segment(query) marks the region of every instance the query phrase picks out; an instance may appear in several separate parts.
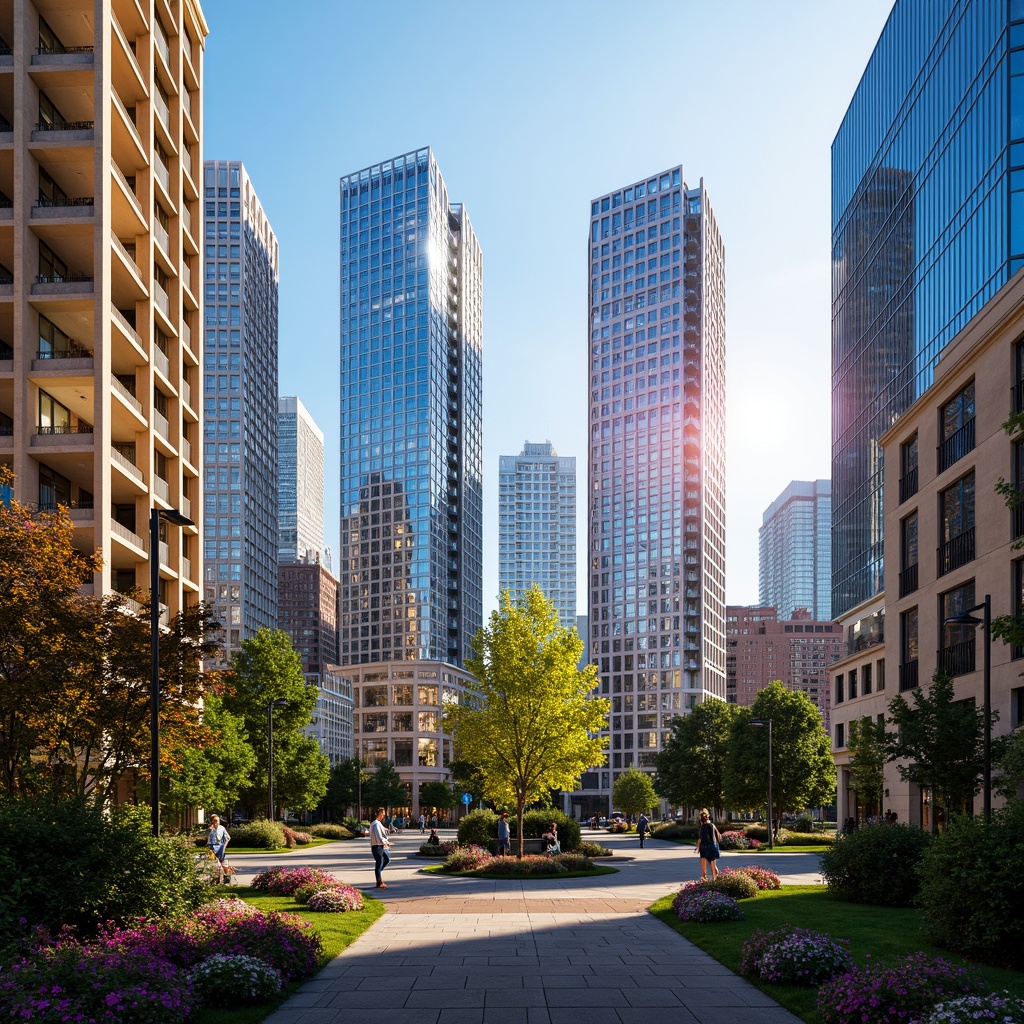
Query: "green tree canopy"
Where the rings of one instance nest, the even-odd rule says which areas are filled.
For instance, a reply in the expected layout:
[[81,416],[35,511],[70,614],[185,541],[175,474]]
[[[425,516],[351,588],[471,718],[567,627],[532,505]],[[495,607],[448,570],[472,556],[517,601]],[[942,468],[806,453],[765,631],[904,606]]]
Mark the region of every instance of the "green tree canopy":
[[656,792],[676,807],[713,808],[720,818],[725,805],[725,769],[731,733],[731,724],[738,711],[737,706],[709,696],[684,715],[674,717],[671,724],[671,733],[657,759],[657,773],[654,780]]
[[275,802],[300,810],[315,807],[326,793],[330,765],[316,744],[300,731],[309,724],[318,698],[318,688],[307,684],[302,672],[301,660],[285,631],[261,628],[254,636],[244,641],[233,657],[231,669],[225,680],[224,708],[240,717],[257,759],[256,768],[241,796],[251,814],[266,807],[268,784],[268,708],[272,701],[285,700],[285,704],[273,710]]
[[886,733],[884,722],[865,716],[849,723],[849,734],[847,738],[847,747],[850,755],[849,770],[851,787],[870,812],[881,814],[884,788],[884,768],[886,761],[885,739]]
[[[937,670],[929,687],[918,687],[912,692],[913,706],[909,705],[902,695],[898,695],[889,703],[889,720],[896,729],[886,734],[886,753],[889,761],[895,761],[901,778],[931,790],[937,802],[949,813],[966,810],[967,805],[979,789],[983,766],[984,709],[975,707],[972,700],[955,700],[954,680],[947,674]],[[937,817],[932,815],[932,830],[937,831]]]
[[365,804],[370,807],[370,816],[374,817],[377,807],[383,807],[390,813],[392,806],[404,807],[410,803],[409,787],[396,770],[393,762],[386,760],[380,763],[363,788],[363,799]]
[[514,603],[506,590],[501,596],[500,605],[474,639],[467,666],[476,678],[463,701],[445,709],[445,728],[452,733],[458,756],[477,766],[489,799],[515,804],[522,855],[522,816],[526,803],[543,797],[552,789],[575,789],[584,771],[603,762],[607,740],[597,733],[607,725],[608,699],[592,697],[596,667],[577,668],[584,647],[575,629],[561,627],[554,605],[535,585]]
[[772,768],[773,820],[779,822],[784,812],[802,810],[808,807],[834,802],[836,793],[836,771],[820,711],[803,693],[790,690],[777,679],[759,692],[752,707],[739,709],[731,725],[729,754],[726,762],[725,789],[727,803],[734,808],[751,808],[767,804],[769,728],[752,726],[753,721],[772,722]]
[[455,806],[456,800],[450,784],[442,781],[432,781],[421,784],[419,797],[421,810],[428,808],[436,810],[447,810]]
[[[360,795],[370,777],[365,770],[365,766],[358,758],[350,758],[337,763],[331,767],[327,785],[327,791],[321,805],[331,820],[340,820],[351,808],[356,807]],[[356,815],[361,817],[361,809],[356,808]]]
[[629,769],[617,776],[613,784],[613,805],[627,815],[632,816],[651,809],[657,802],[657,796],[651,776],[632,765]]
[[1013,732],[1006,736],[1001,737],[993,743],[993,761],[997,769],[995,784],[995,791],[1009,803],[1022,803],[1021,793],[1024,788],[1024,726],[1018,726]]

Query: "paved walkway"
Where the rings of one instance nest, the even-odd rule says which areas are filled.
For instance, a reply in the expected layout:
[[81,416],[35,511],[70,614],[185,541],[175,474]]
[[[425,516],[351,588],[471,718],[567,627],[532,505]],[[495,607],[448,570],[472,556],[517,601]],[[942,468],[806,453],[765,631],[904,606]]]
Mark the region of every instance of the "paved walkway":
[[[388,913],[271,1015],[264,1024],[347,1024],[359,1017],[380,1024],[635,1024],[657,1009],[670,1009],[672,1024],[731,1024],[741,1015],[744,1024],[797,1024],[798,1019],[646,912],[647,905],[699,874],[699,860],[689,847],[651,841],[641,852],[634,838],[601,835],[601,841],[616,849],[618,873],[590,878],[495,880],[438,877],[419,873],[425,862],[413,856],[422,838],[417,831],[394,838],[393,861],[385,873],[388,890],[373,890],[372,860],[365,842],[338,843],[288,854],[236,858],[241,881],[272,864],[306,864],[328,868],[345,881],[371,892],[388,904]],[[791,883],[820,881],[815,855],[725,855],[722,862],[766,864]]]

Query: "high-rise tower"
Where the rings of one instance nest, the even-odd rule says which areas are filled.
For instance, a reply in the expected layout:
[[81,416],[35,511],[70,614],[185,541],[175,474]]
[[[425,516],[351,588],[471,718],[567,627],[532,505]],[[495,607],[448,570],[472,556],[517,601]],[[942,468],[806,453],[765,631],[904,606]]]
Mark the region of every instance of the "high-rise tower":
[[759,601],[762,606],[774,606],[781,620],[794,617],[798,609],[806,609],[814,620],[829,622],[831,601],[831,484],[829,480],[792,481],[765,511],[759,533]]
[[[152,510],[176,509],[199,522],[199,364],[201,349],[197,277],[202,225],[197,184],[200,172],[203,49],[208,30],[199,2],[137,5],[129,0],[16,3],[0,2],[0,459],[13,467],[17,498],[47,508],[66,504],[75,525],[75,544],[85,550],[102,549],[103,565],[92,581],[94,594],[149,589],[148,524]],[[169,528],[161,521],[159,601],[173,614],[199,600],[201,565],[197,527]]]
[[632,765],[649,770],[668,735],[670,720],[709,694],[725,700],[725,299],[724,250],[704,185],[690,190],[678,166],[593,200],[588,244],[589,290],[590,441],[589,535],[591,659],[599,668],[601,695],[612,698],[610,768],[601,772],[600,790],[608,791],[615,773]]
[[[832,615],[838,618],[881,592],[883,575],[883,462],[879,439],[931,384],[939,353],[1024,262],[1024,9],[1020,3],[985,0],[896,1],[832,146],[833,359],[833,500]],[[973,428],[973,406],[944,425],[944,438]],[[903,468],[903,475],[916,471],[916,462]]]
[[[298,397],[280,397],[278,405],[278,464],[279,482],[278,503],[279,529],[278,563],[294,562],[312,551],[319,557],[323,555],[324,541],[324,435]],[[332,660],[337,660],[336,651]]]
[[277,589],[278,511],[277,441],[278,293],[279,256],[277,240],[243,165],[237,161],[209,161],[204,164],[205,222],[205,411],[204,432],[205,496],[207,523],[204,540],[206,597],[225,624],[225,655],[229,654],[261,627],[278,627]]
[[341,538],[339,568],[339,662],[348,667],[356,695],[356,753],[371,764],[390,758],[410,787],[410,811],[418,815],[421,784],[446,779],[452,740],[441,731],[443,702],[457,699],[466,676],[461,668],[473,637],[482,624],[482,432],[481,428],[482,254],[464,207],[452,203],[432,152],[422,148],[341,178]]
[[539,444],[526,442],[520,456],[499,456],[499,588],[509,590],[514,600],[536,583],[555,605],[563,628],[576,628],[576,458],[558,456],[550,442]]

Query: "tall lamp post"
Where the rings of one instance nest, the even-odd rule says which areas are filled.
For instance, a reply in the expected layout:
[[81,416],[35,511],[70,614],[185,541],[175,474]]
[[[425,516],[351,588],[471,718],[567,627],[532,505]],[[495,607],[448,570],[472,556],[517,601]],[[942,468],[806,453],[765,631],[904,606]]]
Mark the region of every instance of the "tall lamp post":
[[175,509],[165,509],[153,507],[150,514],[149,533],[150,588],[151,592],[151,649],[150,714],[151,749],[150,760],[151,792],[151,824],[153,836],[159,837],[160,833],[159,725],[160,686],[159,669],[160,606],[159,597],[160,533],[159,529],[161,520],[180,527],[194,526],[193,521]]
[[[942,625],[983,626],[983,711],[984,715],[983,732],[983,807],[984,819],[987,824],[991,821],[991,595],[986,595],[983,602],[965,610],[959,614],[945,619]],[[970,613],[981,610],[984,616],[980,619]]]
[[274,821],[273,777],[274,769],[273,730],[273,709],[287,706],[288,701],[283,699],[269,701],[267,708],[268,732],[268,820]]
[[769,849],[773,849],[773,780],[772,749],[772,719],[766,720],[752,720],[749,724],[756,727],[762,727],[767,726],[768,730],[768,817],[769,839]]

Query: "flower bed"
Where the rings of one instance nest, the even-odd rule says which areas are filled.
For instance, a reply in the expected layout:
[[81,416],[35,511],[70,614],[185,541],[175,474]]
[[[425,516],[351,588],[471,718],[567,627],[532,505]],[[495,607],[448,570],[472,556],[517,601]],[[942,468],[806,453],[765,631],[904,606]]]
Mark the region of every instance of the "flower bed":
[[320,888],[309,897],[308,906],[310,911],[319,912],[340,912],[357,911],[363,909],[363,898],[361,893],[353,887],[345,885],[337,885]]
[[208,1006],[225,1007],[236,1005],[252,1005],[268,1001],[281,991],[281,978],[277,971],[263,960],[242,955],[214,954],[197,965],[189,975],[197,1003]]
[[724,850],[756,849],[761,846],[761,842],[754,838],[748,837],[744,832],[736,831],[727,831],[720,834],[720,848]]
[[423,857],[438,858],[446,858],[457,849],[460,848],[458,842],[449,840],[439,843],[425,843],[421,844],[418,851],[418,855]]
[[984,1024],[1024,1024],[1024,999],[1002,996],[992,993],[985,996],[966,996],[946,1001],[935,1006],[931,1012],[921,1019],[921,1024]]
[[747,875],[752,878],[760,891],[781,889],[782,885],[778,875],[774,872],[767,868],[759,865],[750,865],[739,869],[740,872]]
[[712,891],[706,887],[698,888],[684,888],[677,895],[673,902],[673,908],[681,921],[691,921],[701,923],[744,920],[744,915],[736,900],[724,893]]
[[784,924],[782,928],[766,932],[756,931],[744,943],[740,973],[767,981],[787,984],[816,985],[836,975],[852,971],[854,963],[845,945],[824,934]]
[[297,868],[286,868],[276,867],[257,874],[251,884],[253,889],[273,895],[286,896],[294,895],[297,890],[309,885],[329,885],[338,883],[337,878],[330,872],[322,869],[305,867]]

